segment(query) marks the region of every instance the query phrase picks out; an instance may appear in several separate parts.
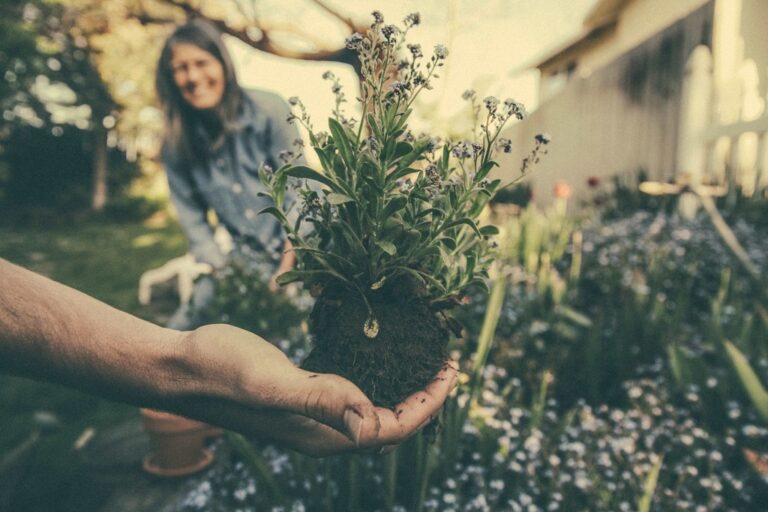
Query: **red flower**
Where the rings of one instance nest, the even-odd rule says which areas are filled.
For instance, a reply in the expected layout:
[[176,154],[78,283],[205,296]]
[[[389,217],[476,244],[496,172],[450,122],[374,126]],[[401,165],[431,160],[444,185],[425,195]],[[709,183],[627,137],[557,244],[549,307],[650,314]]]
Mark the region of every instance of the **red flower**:
[[598,177],[594,176],[590,176],[587,180],[587,185],[591,188],[595,188],[600,185],[600,180]]
[[560,181],[555,184],[554,189],[554,194],[556,198],[566,198],[570,197],[571,193],[571,187],[566,182]]

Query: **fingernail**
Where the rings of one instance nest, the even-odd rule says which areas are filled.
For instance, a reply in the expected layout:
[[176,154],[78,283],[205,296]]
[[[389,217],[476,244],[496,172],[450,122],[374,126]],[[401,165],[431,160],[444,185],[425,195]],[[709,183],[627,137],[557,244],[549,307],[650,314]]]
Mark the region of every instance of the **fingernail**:
[[361,434],[364,421],[357,411],[351,409],[347,409],[344,414],[344,422],[348,431],[351,436],[353,441],[357,447],[359,447]]

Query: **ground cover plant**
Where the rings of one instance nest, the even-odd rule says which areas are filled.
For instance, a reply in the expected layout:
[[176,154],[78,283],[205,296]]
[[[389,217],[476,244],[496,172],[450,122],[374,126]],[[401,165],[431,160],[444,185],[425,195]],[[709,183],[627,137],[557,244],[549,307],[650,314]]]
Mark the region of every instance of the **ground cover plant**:
[[[495,275],[489,300],[479,297],[465,311],[464,321],[483,334],[451,345],[462,353],[463,384],[446,405],[440,430],[432,440],[420,434],[386,457],[363,455],[316,461],[269,446],[258,446],[246,456],[238,455],[226,470],[213,473],[191,487],[183,510],[254,510],[544,511],[689,510],[700,511],[759,511],[768,496],[768,479],[759,462],[768,442],[767,423],[723,347],[726,337],[743,353],[758,382],[768,382],[764,319],[758,317],[753,289],[704,215],[688,221],[668,210],[628,212],[609,221],[567,218],[563,203],[544,211],[532,206],[501,224],[500,256],[504,264]],[[732,227],[757,264],[765,265],[764,233],[750,224],[736,221]],[[630,320],[646,330],[621,329]],[[297,339],[288,351],[305,346]],[[676,304],[657,305],[666,298]]]
[[[261,212],[275,215],[283,224],[298,256],[297,269],[282,275],[277,281],[282,284],[300,281],[318,297],[309,320],[315,347],[302,365],[307,370],[340,374],[356,383],[376,404],[392,406],[428,383],[445,362],[450,332],[460,331],[448,311],[462,302],[473,287],[483,287],[491,259],[489,237],[497,233],[495,225],[478,226],[478,218],[501,181],[487,179],[495,163],[492,158],[498,144],[508,151],[511,143],[498,137],[508,120],[523,118],[524,108],[514,101],[485,98],[483,107],[473,94],[467,94],[478,122],[475,141],[445,142],[426,136],[414,136],[407,127],[414,100],[423,90],[431,88],[447,56],[446,48],[438,44],[427,58],[419,45],[405,44],[406,33],[420,22],[418,13],[407,16],[402,27],[386,24],[380,14],[374,11],[374,21],[366,35],[356,34],[347,39],[347,46],[357,52],[361,62],[360,120],[352,119],[345,111],[346,98],[336,78],[328,72],[336,98],[335,116],[328,120],[329,133],[316,133],[298,98],[289,100],[299,112],[291,118],[309,130],[311,145],[324,169],[322,173],[305,166],[288,164],[275,171],[263,168],[260,175],[276,205]],[[301,211],[292,213],[283,200],[288,187],[296,189],[301,199]],[[535,153],[524,167],[524,173],[534,163]],[[540,136],[537,149],[549,140]],[[312,225],[308,235],[301,227],[306,224]]]

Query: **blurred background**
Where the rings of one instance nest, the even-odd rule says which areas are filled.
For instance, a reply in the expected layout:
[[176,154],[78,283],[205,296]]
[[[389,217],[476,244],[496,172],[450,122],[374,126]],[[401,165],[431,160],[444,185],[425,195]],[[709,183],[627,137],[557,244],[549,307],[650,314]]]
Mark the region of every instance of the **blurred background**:
[[[462,424],[432,450],[445,467],[412,465],[427,484],[398,494],[385,482],[367,482],[386,495],[381,509],[429,510],[764,510],[768,497],[768,317],[765,291],[768,254],[767,158],[768,40],[765,35],[766,0],[408,0],[343,2],[334,0],[0,0],[0,256],[73,286],[126,311],[162,324],[180,302],[174,282],[158,283],[151,301],[138,301],[141,274],[185,254],[187,244],[168,202],[167,182],[158,160],[162,121],[154,91],[155,66],[162,43],[175,25],[195,16],[209,18],[223,31],[243,85],[301,98],[317,125],[331,114],[334,97],[322,72],[333,70],[352,99],[358,86],[353,57],[343,39],[370,26],[370,12],[377,8],[390,23],[418,10],[423,21],[409,36],[426,48],[445,43],[451,53],[435,87],[416,101],[413,129],[458,140],[471,134],[471,114],[461,95],[466,90],[524,102],[530,115],[506,129],[515,151],[499,160],[498,177],[515,179],[536,135],[545,131],[553,139],[529,179],[495,199],[488,219],[502,227],[502,294],[497,306],[478,296],[465,319],[467,336],[456,348],[476,371],[469,382],[491,391],[467,395],[457,408]],[[89,429],[100,431],[134,418],[136,410],[53,386],[0,376],[0,510],[102,510],[116,491],[115,482],[85,493],[80,482],[94,470],[77,455],[76,441]],[[298,484],[277,497],[252,502],[253,510],[293,510],[294,497],[310,510],[338,510],[332,497],[314,502],[314,490],[301,491],[301,483],[320,468],[293,459],[287,471]],[[284,326],[253,324],[251,309],[272,307],[233,292],[220,306],[226,318],[259,332],[282,331]],[[357,510],[378,510],[358,494],[346,465],[336,497]],[[61,420],[51,436],[34,436],[51,418],[34,414],[45,409]],[[487,344],[477,337],[483,324],[497,327]],[[206,481],[224,488],[232,483],[215,474]],[[278,309],[281,318],[300,319],[297,312]],[[281,455],[267,451],[262,457],[273,462]]]

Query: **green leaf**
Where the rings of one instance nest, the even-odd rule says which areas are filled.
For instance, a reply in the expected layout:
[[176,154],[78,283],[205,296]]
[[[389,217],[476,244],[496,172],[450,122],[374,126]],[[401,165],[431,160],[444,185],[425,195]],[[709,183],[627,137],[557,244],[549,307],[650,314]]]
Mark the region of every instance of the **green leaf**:
[[394,158],[399,158],[409,153],[413,150],[413,146],[405,141],[400,141],[396,143],[394,154]]
[[468,276],[473,274],[474,270],[477,260],[477,255],[473,253],[471,253],[467,255],[467,264],[465,272],[465,275]]
[[479,229],[480,233],[484,236],[492,236],[497,235],[499,234],[499,230],[497,226],[493,225],[487,225],[480,228]]
[[448,169],[450,160],[450,152],[448,144],[443,145],[443,150],[441,159],[440,164],[440,168],[444,170]]
[[489,173],[493,167],[499,165],[494,161],[490,160],[483,164],[476,174],[474,179],[475,183],[478,183],[484,179]]
[[420,158],[426,150],[429,144],[429,140],[422,140],[416,142],[416,144],[411,152],[403,156],[398,163],[398,168],[404,168],[410,166],[414,162]]
[[327,200],[330,204],[335,205],[343,204],[345,203],[354,201],[354,199],[344,194],[336,193],[330,193],[325,196]]
[[650,512],[651,510],[652,501],[657,485],[660,472],[663,462],[663,456],[660,456],[648,474],[644,483],[644,492],[638,505],[638,512]]
[[[331,161],[328,152],[318,145],[315,138],[315,142],[312,142],[312,146],[320,161],[322,168],[327,171],[331,169]],[[314,135],[310,136],[314,139]]]
[[336,146],[348,168],[355,168],[351,144],[346,132],[341,124],[335,118],[329,118],[329,128]]
[[242,435],[227,431],[226,436],[228,445],[250,468],[260,479],[265,485],[267,492],[271,498],[278,502],[283,501],[283,496],[279,486],[275,479],[274,474],[263,457],[259,450],[255,448],[251,441],[247,440]]
[[444,217],[447,215],[445,211],[439,208],[428,208],[417,213],[415,218],[420,218],[425,216],[431,214],[435,217]]
[[727,354],[746,392],[758,413],[764,422],[768,423],[768,392],[759,380],[759,378],[741,351],[729,341],[724,341]]
[[444,226],[441,231],[443,231],[459,225],[466,225],[470,227],[477,235],[482,236],[479,230],[476,225],[471,219],[465,217],[451,222]]
[[347,259],[342,256],[332,252],[314,248],[310,247],[301,247],[294,245],[293,251],[298,252],[304,252],[309,253],[313,255],[321,257],[323,260],[327,261],[327,259],[333,259],[342,264],[354,269],[355,267],[354,263],[348,259]]
[[418,170],[409,167],[405,167],[392,172],[386,177],[386,183],[392,183],[400,178],[410,174],[417,173]]
[[437,280],[430,274],[407,267],[403,266],[396,266],[392,269],[402,273],[406,273],[418,278],[422,281],[430,284],[436,289],[442,293],[445,293],[445,288],[442,283]]
[[306,166],[295,166],[286,170],[285,172],[288,176],[316,181],[325,185],[331,189],[338,192],[343,192],[337,183],[332,180],[325,175]]
[[667,346],[668,358],[674,379],[680,387],[684,387],[690,384],[687,378],[687,373],[683,365],[682,359],[682,355],[679,348],[676,344],[671,344]]
[[275,175],[274,201],[275,205],[278,209],[283,210],[284,201],[286,189],[287,181],[287,176],[284,172],[280,172]]
[[291,226],[288,220],[285,216],[282,211],[272,206],[259,210],[258,215],[265,214],[270,214],[277,218],[278,221],[289,231]]
[[486,294],[490,292],[489,288],[488,283],[485,279],[479,277],[475,277],[468,282],[466,286],[467,287],[475,285],[479,286],[481,289],[483,294]]
[[382,215],[385,220],[395,213],[403,209],[406,205],[408,200],[406,196],[396,196],[386,204]]
[[395,245],[391,242],[384,240],[378,240],[374,243],[379,247],[385,252],[391,256],[393,256],[397,253],[397,249]]
[[351,282],[339,273],[329,269],[318,269],[316,270],[291,270],[279,275],[276,279],[277,283],[281,285],[292,283],[292,282],[305,281],[309,278],[325,275],[333,277],[347,283]]
[[377,140],[382,140],[383,138],[381,131],[373,115],[369,113],[367,117],[369,125],[371,128]]
[[396,131],[400,130],[404,126],[413,110],[409,108],[403,112],[402,112],[393,128]]
[[456,249],[456,243],[454,239],[447,237],[442,237],[438,240],[450,250],[452,251]]
[[592,327],[592,320],[585,315],[573,309],[563,305],[559,305],[556,309],[557,313],[570,320],[574,323],[582,327],[587,328]]

